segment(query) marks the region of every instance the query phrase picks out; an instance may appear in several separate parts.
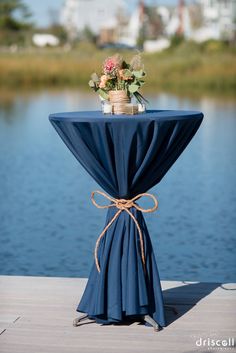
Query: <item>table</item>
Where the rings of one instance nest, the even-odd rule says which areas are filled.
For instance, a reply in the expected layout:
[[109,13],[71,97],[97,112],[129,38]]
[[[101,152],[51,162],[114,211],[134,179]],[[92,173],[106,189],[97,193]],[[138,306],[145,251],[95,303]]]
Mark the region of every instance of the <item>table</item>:
[[[203,119],[203,114],[197,111],[149,110],[145,114],[133,115],[106,115],[98,111],[70,112],[51,114],[49,118],[52,124],[64,142],[80,163],[102,188],[108,194],[109,200],[104,196],[93,195],[95,205],[108,204],[107,218],[104,231],[96,245],[95,258],[87,284],[81,300],[76,310],[85,314],[76,320],[75,325],[79,325],[85,318],[97,323],[106,324],[118,323],[128,321],[145,321],[157,330],[166,325],[164,304],[158,270],[150,238],[143,215],[144,210],[140,209],[137,200],[129,201],[135,197],[146,192],[152,187],[161,181],[164,176],[186,147],[198,129]],[[157,205],[153,196],[145,195],[154,201],[153,211]],[[100,197],[105,197],[101,202]]]

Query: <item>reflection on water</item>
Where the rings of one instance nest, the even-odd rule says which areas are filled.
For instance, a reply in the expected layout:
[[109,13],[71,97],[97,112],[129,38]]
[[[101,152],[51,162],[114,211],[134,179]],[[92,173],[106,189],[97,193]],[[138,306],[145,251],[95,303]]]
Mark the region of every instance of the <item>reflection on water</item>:
[[[0,186],[0,235],[1,239],[0,258],[0,273],[21,275],[75,276],[88,277],[93,258],[93,252],[95,241],[104,224],[105,212],[94,208],[90,201],[90,191],[97,187],[94,181],[85,172],[62,142],[48,121],[48,116],[51,112],[96,109],[100,108],[96,95],[67,90],[57,92],[46,91],[42,92],[5,94],[0,100]],[[161,109],[194,109],[204,111],[205,117],[202,126],[189,146],[159,185],[152,190],[158,197],[160,204],[158,213],[145,215],[152,239],[161,277],[164,279],[236,282],[235,244],[236,202],[234,183],[236,179],[236,159],[234,151],[236,132],[235,105],[232,101],[221,101],[212,98],[186,99],[166,94],[149,95],[150,107]]]

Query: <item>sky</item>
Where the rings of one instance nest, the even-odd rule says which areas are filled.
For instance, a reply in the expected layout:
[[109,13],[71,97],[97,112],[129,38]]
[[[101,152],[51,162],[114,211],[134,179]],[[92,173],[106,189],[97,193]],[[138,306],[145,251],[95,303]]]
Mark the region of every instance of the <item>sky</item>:
[[[32,18],[34,22],[37,26],[41,26],[43,27],[48,25],[51,21],[50,10],[55,10],[59,11],[61,8],[64,2],[64,0],[24,0],[24,3],[28,5],[29,8],[33,15]],[[178,1],[179,0],[147,0],[144,2],[148,4],[167,5],[176,5]],[[129,5],[130,10],[132,10],[138,2],[138,0],[126,0]]]

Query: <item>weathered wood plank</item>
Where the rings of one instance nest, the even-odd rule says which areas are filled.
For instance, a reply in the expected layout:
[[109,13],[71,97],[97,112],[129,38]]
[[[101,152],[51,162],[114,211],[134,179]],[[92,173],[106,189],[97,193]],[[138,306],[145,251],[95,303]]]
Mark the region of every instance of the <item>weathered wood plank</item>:
[[[168,326],[157,334],[151,328],[136,324],[128,326],[122,325],[116,326],[112,325],[106,326],[91,324],[76,328],[72,326],[72,321],[78,314],[75,310],[88,280],[75,278],[66,278],[7,276],[0,276],[0,353],[7,353],[65,353],[101,353],[117,353],[122,351],[126,353],[177,352],[201,352],[196,345],[196,338],[211,336],[213,331],[217,338],[223,339],[234,336],[236,324],[235,315],[236,309],[235,284],[222,285],[215,283],[181,282],[163,281],[162,285],[165,301],[170,304],[175,304],[179,312],[179,316],[174,316],[171,312],[167,312]],[[231,347],[230,352],[234,352]]]

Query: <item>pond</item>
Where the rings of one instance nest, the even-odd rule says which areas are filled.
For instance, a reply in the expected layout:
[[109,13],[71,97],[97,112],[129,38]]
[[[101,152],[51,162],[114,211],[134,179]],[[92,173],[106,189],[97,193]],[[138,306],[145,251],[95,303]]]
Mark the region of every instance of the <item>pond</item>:
[[[92,263],[95,242],[104,225],[106,211],[95,209],[90,200],[90,192],[98,187],[91,177],[86,173],[63,143],[49,122],[48,115],[52,112],[96,109],[100,108],[96,95],[73,90],[64,90],[57,91],[18,92],[1,97],[0,118],[0,240],[0,274],[9,275],[88,277]],[[159,198],[159,208],[156,213],[145,215],[156,256],[161,279],[220,282],[236,282],[236,259],[234,250],[236,245],[236,195],[235,191],[236,169],[236,157],[235,150],[236,128],[235,104],[230,100],[220,100],[216,98],[182,98],[164,93],[148,96],[151,108],[160,109],[182,109],[201,110],[206,116],[195,137],[159,185],[150,190]]]

